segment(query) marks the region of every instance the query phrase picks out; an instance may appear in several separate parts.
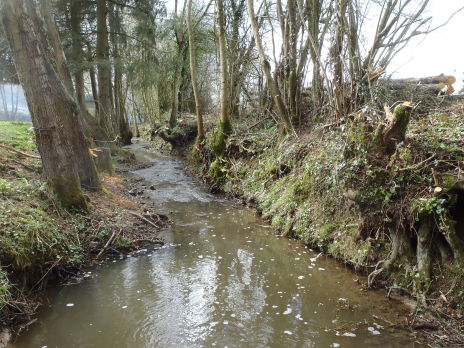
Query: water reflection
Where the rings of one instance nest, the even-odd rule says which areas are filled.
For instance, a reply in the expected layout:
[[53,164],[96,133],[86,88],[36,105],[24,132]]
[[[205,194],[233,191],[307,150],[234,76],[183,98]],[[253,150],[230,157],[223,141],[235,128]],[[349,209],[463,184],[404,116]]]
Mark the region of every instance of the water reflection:
[[165,247],[149,255],[117,261],[101,266],[93,272],[95,277],[80,284],[50,291],[51,304],[42,313],[36,325],[19,338],[19,347],[176,347],[385,347],[413,346],[413,339],[408,332],[395,330],[387,324],[402,315],[399,307],[376,292],[363,292],[355,282],[357,276],[324,256],[319,257],[297,242],[275,238],[270,230],[248,209],[209,194],[202,186],[183,172],[181,163],[167,156],[138,148],[136,155],[154,162],[154,166],[136,172],[156,187],[150,194],[157,209],[171,215],[176,224],[170,229],[162,233],[167,243]]

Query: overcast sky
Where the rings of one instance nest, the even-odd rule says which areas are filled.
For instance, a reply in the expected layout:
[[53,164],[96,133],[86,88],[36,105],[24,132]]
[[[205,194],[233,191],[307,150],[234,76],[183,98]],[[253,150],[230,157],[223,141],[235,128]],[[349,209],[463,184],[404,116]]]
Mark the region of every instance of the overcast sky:
[[[453,75],[457,78],[459,84],[462,85],[462,81],[464,77],[464,10],[453,17],[447,25],[428,35],[424,38],[417,40],[398,55],[389,69],[389,73],[395,73],[394,76],[399,77],[419,77],[442,74]],[[464,0],[431,0],[430,8],[427,13],[427,15],[433,16],[433,24],[437,26],[445,22],[453,12],[464,5]]]
[[[464,76],[464,11],[461,11],[452,18],[447,25],[425,36],[421,36],[413,41],[401,52],[397,55],[391,65],[388,67],[387,74],[393,74],[393,78],[418,77],[423,77],[441,74],[450,75],[454,75],[457,79],[455,86],[456,92],[462,88]],[[446,22],[455,11],[464,6],[464,0],[430,0],[430,4],[424,16],[432,16],[432,27],[436,27]],[[166,4],[169,11],[173,10],[174,0],[167,0]],[[275,38],[277,45],[276,50],[279,51],[279,37]],[[202,2],[206,0],[196,0]],[[183,8],[180,4],[178,8]],[[182,4],[183,0],[178,1]]]

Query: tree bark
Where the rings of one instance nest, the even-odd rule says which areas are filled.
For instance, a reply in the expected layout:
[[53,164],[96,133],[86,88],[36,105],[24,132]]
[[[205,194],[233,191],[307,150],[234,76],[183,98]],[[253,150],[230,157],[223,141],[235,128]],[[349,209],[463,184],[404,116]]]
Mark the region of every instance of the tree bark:
[[247,6],[252,28],[253,32],[254,40],[257,47],[262,67],[274,101],[277,108],[277,113],[279,117],[284,123],[287,131],[292,131],[293,127],[285,105],[280,91],[276,82],[271,74],[271,67],[266,57],[259,32],[258,23],[255,16],[253,0],[247,0]]
[[197,141],[201,143],[205,137],[202,112],[201,97],[200,99],[197,77],[197,71],[195,51],[195,41],[193,36],[192,13],[192,0],[188,0],[187,23],[188,28],[189,44],[190,67],[191,73],[191,77],[192,87],[194,94],[195,102],[195,106],[197,121]]
[[121,16],[118,8],[112,7],[112,15],[110,23],[112,23],[110,27],[112,32],[111,39],[113,51],[114,65],[114,114],[116,127],[120,141],[124,145],[131,145],[132,134],[126,116],[126,96],[124,95],[123,78],[123,62],[120,55],[120,48],[119,37],[116,33],[123,31],[121,24]]
[[[61,42],[55,21],[52,15],[52,11],[48,0],[40,0],[40,10],[43,20],[38,16],[34,8],[30,6],[30,13],[40,30],[43,30],[42,34],[43,46],[47,41],[51,47],[46,49],[53,54],[55,66],[59,77],[63,83],[71,99],[74,99],[75,93],[71,75],[67,65],[66,57]],[[89,133],[96,130],[90,128],[89,120],[77,104],[77,114],[74,121],[78,126],[71,128],[72,145],[77,156],[79,178],[82,186],[94,190],[100,190],[101,186],[97,170],[92,158],[89,154],[89,143],[83,133],[84,129]]]
[[227,58],[225,32],[225,22],[224,7],[223,0],[217,0],[218,24],[218,31],[219,51],[221,84],[220,95],[220,118],[222,123],[228,123],[229,121],[228,105],[229,99],[228,77],[227,68]]
[[109,49],[107,23],[107,18],[108,10],[106,0],[97,0],[97,32],[96,55],[97,64],[98,86],[98,119],[100,125],[106,133],[106,138],[109,139],[114,137],[114,131],[111,122],[113,115],[113,111],[111,93],[111,65],[109,57]]
[[2,20],[5,32],[12,51],[17,72],[25,92],[35,131],[39,152],[41,156],[44,174],[50,187],[63,206],[67,208],[73,207],[87,209],[87,204],[80,186],[76,160],[80,153],[75,154],[72,142],[77,140],[73,138],[73,128],[80,126],[77,122],[78,109],[75,103],[65,88],[44,51],[44,46],[48,43],[39,40],[36,26],[33,19],[26,9],[25,0],[4,0],[2,6]]
[[40,12],[44,20],[47,34],[47,38],[48,38],[53,49],[56,67],[57,72],[60,78],[64,83],[68,92],[73,96],[74,94],[74,88],[70,72],[66,64],[66,59],[57,28],[53,17],[51,8],[48,0],[40,0]]

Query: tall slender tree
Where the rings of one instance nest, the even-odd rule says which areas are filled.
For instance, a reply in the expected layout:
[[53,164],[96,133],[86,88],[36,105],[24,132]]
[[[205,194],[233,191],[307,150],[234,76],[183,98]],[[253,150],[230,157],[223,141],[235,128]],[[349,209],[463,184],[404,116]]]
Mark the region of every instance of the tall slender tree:
[[106,0],[97,0],[97,9],[96,13],[97,19],[97,31],[96,54],[97,65],[98,85],[98,120],[101,126],[107,135],[108,139],[114,137],[114,129],[111,121],[113,118],[113,106],[111,92],[111,66],[109,50],[107,19],[108,15],[108,5]]
[[222,156],[225,150],[227,138],[228,138],[232,130],[229,113],[229,100],[230,96],[229,92],[228,79],[227,51],[226,44],[226,24],[225,19],[224,4],[223,0],[216,0],[217,9],[218,37],[219,51],[220,73],[220,120],[214,144],[214,150],[217,156]]
[[204,130],[202,110],[201,99],[198,84],[197,70],[194,33],[194,30],[192,22],[192,0],[188,0],[187,21],[189,41],[189,50],[190,62],[191,78],[192,86],[194,94],[195,102],[195,106],[197,121],[197,141],[200,143],[205,138],[205,134]]

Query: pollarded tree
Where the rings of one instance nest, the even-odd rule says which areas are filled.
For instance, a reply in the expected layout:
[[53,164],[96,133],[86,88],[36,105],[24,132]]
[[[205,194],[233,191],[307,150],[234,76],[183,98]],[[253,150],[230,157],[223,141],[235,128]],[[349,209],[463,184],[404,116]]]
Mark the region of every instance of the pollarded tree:
[[79,128],[77,106],[59,78],[46,53],[50,48],[45,46],[49,43],[40,40],[36,23],[33,18],[38,15],[35,6],[27,6],[27,0],[4,0],[1,9],[2,22],[9,42],[20,81],[24,89],[32,118],[38,147],[42,161],[44,174],[51,189],[64,207],[72,207],[87,209],[87,204],[80,185],[76,158],[84,154],[74,152],[73,142],[79,140],[73,137],[73,128]]

